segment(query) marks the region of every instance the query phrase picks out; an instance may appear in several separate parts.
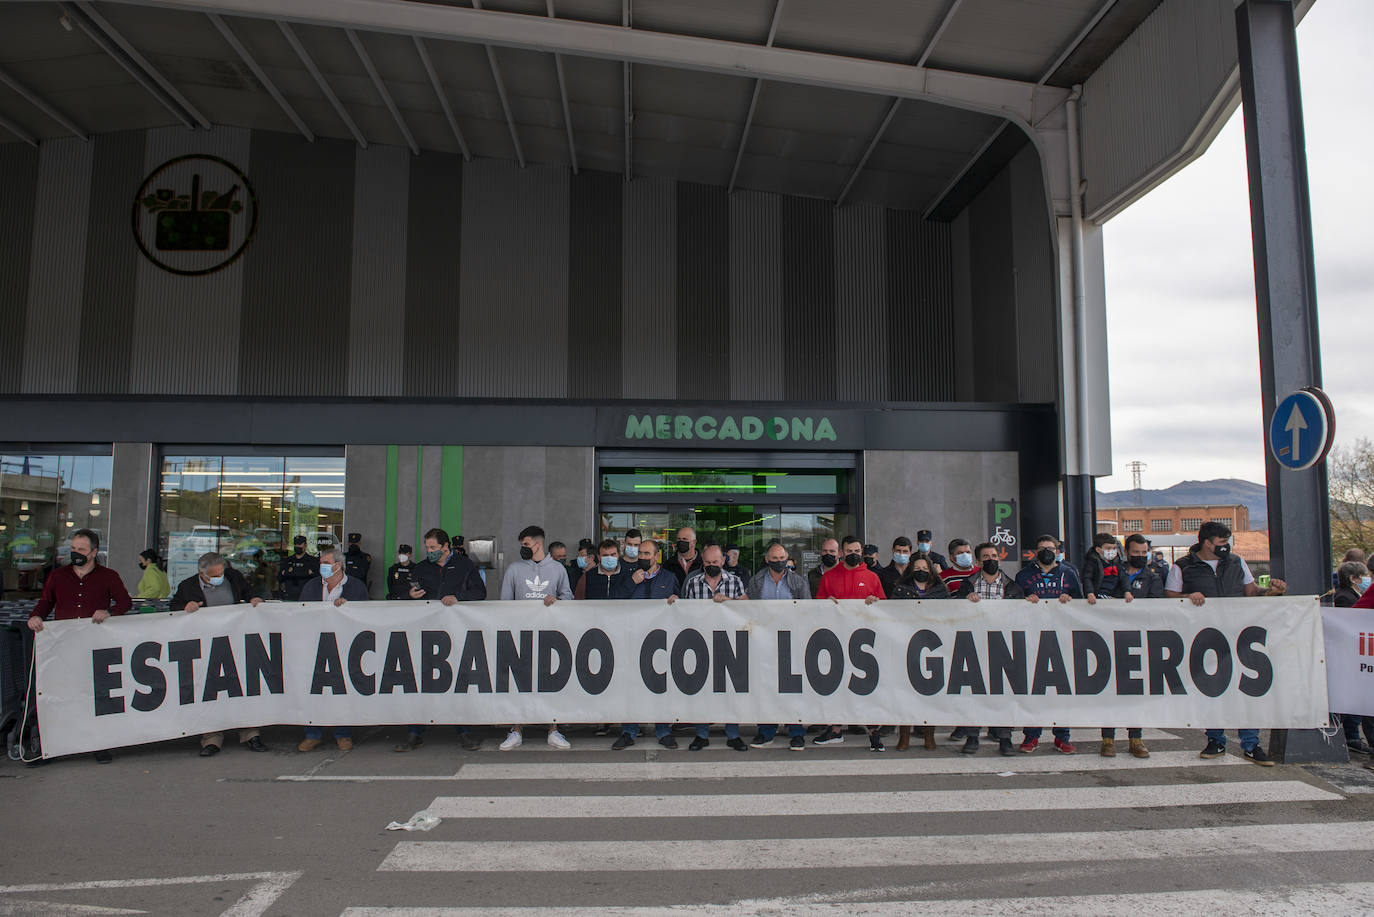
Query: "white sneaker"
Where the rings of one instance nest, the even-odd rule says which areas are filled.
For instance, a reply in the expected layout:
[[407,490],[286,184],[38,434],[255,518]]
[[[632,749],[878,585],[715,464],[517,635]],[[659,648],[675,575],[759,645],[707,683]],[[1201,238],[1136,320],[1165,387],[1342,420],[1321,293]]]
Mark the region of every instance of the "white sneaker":
[[512,730],[498,748],[502,751],[507,751],[512,750],[520,746],[523,740],[521,732]]
[[571,743],[564,737],[560,731],[555,729],[549,731],[547,741],[550,746],[562,750],[566,750],[571,748]]

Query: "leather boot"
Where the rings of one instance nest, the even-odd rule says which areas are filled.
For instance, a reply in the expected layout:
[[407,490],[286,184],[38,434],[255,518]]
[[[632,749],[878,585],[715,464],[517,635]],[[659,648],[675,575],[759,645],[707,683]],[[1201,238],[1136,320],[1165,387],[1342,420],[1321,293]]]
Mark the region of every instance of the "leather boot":
[[899,739],[896,748],[899,752],[908,750],[910,742],[911,727],[907,725],[899,726]]
[[924,737],[924,748],[927,750],[935,750],[937,746],[935,735],[935,726],[927,726],[923,727]]

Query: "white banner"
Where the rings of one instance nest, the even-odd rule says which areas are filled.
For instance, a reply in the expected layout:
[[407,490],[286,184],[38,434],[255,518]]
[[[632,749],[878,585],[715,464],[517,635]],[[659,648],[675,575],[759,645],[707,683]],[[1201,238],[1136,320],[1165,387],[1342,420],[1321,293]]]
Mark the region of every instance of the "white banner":
[[1326,723],[1327,702],[1319,610],[1312,598],[1213,599],[1200,609],[1182,600],[1029,603],[1024,601],[738,602],[489,602],[450,606],[424,602],[370,602],[333,606],[276,603],[113,618],[98,626],[87,620],[49,623],[36,641],[38,713],[45,755],[54,756],[241,727],[285,723],[330,725],[663,722],[889,723],[1194,727],[1313,727]]
[[1374,715],[1374,614],[1364,609],[1326,608],[1322,610],[1328,679],[1329,701],[1333,712],[1345,714]]

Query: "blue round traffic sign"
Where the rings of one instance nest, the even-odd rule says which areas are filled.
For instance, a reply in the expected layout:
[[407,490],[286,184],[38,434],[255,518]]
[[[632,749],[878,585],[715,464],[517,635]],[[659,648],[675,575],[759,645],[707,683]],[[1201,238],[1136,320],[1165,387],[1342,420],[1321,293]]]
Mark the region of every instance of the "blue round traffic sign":
[[1324,393],[1315,388],[1307,388],[1290,394],[1279,402],[1269,422],[1268,440],[1270,451],[1281,466],[1291,470],[1303,470],[1311,467],[1324,459],[1334,439],[1335,421],[1331,403]]

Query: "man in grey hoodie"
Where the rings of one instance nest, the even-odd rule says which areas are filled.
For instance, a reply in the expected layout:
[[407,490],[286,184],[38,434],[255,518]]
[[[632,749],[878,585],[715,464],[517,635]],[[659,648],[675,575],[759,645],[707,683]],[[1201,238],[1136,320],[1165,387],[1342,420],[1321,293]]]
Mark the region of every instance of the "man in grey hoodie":
[[[529,525],[519,533],[520,559],[513,562],[505,571],[500,596],[502,601],[521,600],[542,600],[545,606],[552,606],[558,599],[573,600],[566,567],[545,553],[545,531],[537,525]],[[512,725],[508,736],[500,745],[500,751],[508,751],[521,746],[523,725]],[[549,728],[547,740],[549,745],[562,750],[570,749],[571,745],[554,723]]]

